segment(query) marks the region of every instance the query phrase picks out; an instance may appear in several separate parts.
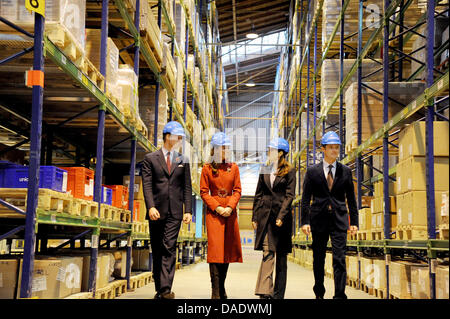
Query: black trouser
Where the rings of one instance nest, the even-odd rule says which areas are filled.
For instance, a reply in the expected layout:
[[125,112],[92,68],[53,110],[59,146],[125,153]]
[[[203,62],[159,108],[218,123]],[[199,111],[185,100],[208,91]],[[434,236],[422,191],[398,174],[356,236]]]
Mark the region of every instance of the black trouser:
[[348,298],[345,294],[346,278],[347,277],[346,270],[346,259],[345,255],[346,249],[347,232],[339,230],[332,226],[323,232],[312,231],[312,235],[313,239],[312,243],[313,253],[313,268],[315,281],[314,290],[316,296],[323,297],[325,293],[324,280],[324,271],[327,243],[329,238],[331,238],[333,261],[334,280],[335,288],[335,293],[333,298]]
[[152,248],[153,266],[153,276],[155,284],[155,290],[159,293],[171,290],[175,272],[176,256],[176,250],[177,240],[181,224],[181,220],[177,219],[174,219],[171,213],[169,213],[165,220],[149,221],[151,248]]

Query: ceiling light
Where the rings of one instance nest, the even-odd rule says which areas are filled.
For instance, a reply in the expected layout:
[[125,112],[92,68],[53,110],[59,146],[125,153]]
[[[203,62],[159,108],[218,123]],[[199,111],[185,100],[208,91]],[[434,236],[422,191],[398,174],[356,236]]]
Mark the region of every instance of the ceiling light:
[[250,39],[254,39],[258,38],[258,34],[254,32],[249,32],[251,33],[247,33],[246,36],[246,37]]
[[251,80],[249,81],[244,84],[248,87],[253,87],[257,84],[253,83],[255,82]]

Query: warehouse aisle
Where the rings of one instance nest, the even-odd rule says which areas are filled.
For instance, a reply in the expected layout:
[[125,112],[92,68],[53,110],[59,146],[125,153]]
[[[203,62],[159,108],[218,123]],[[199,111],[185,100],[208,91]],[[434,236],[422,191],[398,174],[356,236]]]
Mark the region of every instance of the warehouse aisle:
[[[261,258],[261,252],[254,251],[252,247],[248,246],[242,246],[243,252],[244,263],[240,264],[231,264],[226,283],[227,294],[230,299],[255,299],[258,297],[254,295],[255,284]],[[177,299],[210,299],[210,292],[209,266],[205,261],[176,271],[173,289]],[[314,299],[315,297],[312,289],[314,280],[312,270],[308,270],[292,262],[288,262],[288,280],[285,299]],[[117,299],[150,299],[155,295],[154,282],[145,287],[139,288],[133,292],[128,292]],[[349,299],[376,299],[376,298],[359,290],[354,289],[347,286],[346,293]],[[334,289],[333,281],[329,278],[325,278],[325,286],[327,290],[324,298],[328,299],[332,298]]]

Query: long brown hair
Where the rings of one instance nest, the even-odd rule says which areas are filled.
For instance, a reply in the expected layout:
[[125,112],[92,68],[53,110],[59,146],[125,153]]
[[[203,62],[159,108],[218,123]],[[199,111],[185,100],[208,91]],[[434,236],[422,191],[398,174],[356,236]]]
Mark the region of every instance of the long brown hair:
[[[224,163],[216,163],[214,160],[214,148],[215,147],[211,148],[210,154],[211,158],[211,162],[208,164],[211,166],[213,175],[217,175],[218,171],[218,168]],[[224,162],[227,164],[230,164],[228,163]]]
[[278,151],[278,164],[277,171],[276,175],[282,177],[286,175],[290,170],[291,168],[291,164],[287,161],[286,157],[287,153],[283,152],[284,151]]

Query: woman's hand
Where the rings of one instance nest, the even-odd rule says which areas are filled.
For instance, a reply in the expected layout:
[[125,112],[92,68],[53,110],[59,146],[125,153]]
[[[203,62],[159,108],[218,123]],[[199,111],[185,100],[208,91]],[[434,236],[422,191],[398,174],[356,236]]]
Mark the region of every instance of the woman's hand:
[[281,227],[283,223],[281,219],[277,219],[276,222],[276,226]]
[[256,230],[257,228],[257,222],[252,222],[253,229]]
[[216,212],[220,215],[223,216],[223,214],[225,210],[226,209],[221,206],[219,206],[216,208]]
[[223,213],[222,216],[225,217],[229,217],[231,215],[232,211],[233,211],[231,207],[229,207],[229,206],[225,208]]

